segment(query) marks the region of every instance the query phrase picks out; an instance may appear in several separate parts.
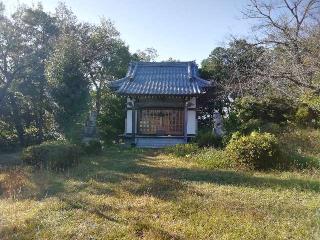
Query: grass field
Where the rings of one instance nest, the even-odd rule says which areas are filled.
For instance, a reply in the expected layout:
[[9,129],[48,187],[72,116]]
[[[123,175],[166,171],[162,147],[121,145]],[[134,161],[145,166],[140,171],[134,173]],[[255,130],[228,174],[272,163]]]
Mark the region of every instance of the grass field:
[[[3,169],[0,174],[1,191],[0,206],[0,239],[169,239],[320,239],[320,171],[292,172],[246,172],[218,169],[205,169],[190,160],[176,158],[152,151],[109,149],[100,156],[82,158],[82,163],[76,168],[64,173],[56,173],[44,171],[37,171],[24,167],[12,171]],[[17,155],[0,155],[1,162],[8,162],[8,158],[14,158],[18,164]]]

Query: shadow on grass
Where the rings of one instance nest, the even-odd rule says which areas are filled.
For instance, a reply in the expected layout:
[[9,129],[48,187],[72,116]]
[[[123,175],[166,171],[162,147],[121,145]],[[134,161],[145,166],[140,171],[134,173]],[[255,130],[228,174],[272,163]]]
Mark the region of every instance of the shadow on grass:
[[[78,209],[88,214],[94,215],[102,219],[119,224],[129,225],[132,229],[137,237],[161,239],[183,239],[181,236],[173,234],[153,225],[151,219],[150,221],[138,219],[134,220],[121,218],[118,212],[121,207],[107,203],[94,203],[78,194],[80,192],[86,192],[94,194],[112,195],[118,186],[123,190],[138,196],[149,195],[159,199],[168,201],[175,200],[180,197],[185,196],[185,192],[194,190],[191,186],[186,183],[191,182],[209,183],[228,186],[236,186],[260,189],[295,189],[299,191],[305,191],[320,192],[320,182],[315,180],[308,180],[295,178],[287,179],[282,179],[266,174],[263,176],[255,176],[250,172],[238,172],[230,170],[207,170],[194,168],[176,167],[163,167],[157,166],[157,161],[161,161],[161,159],[154,158],[154,153],[150,152],[110,151],[101,156],[89,157],[85,157],[79,166],[67,172],[61,173],[35,174],[33,180],[41,190],[38,194],[39,198],[44,198],[50,196],[56,196],[60,201],[64,203],[61,207],[67,210]],[[4,226],[0,231],[0,236],[7,236],[13,233],[18,234],[16,239],[25,235],[34,237],[37,233],[34,226],[44,227],[41,222],[41,220],[45,214],[49,214],[50,208],[39,212],[35,217],[28,220],[28,224],[21,224],[21,226]],[[69,182],[76,183],[72,189],[69,189]]]
[[162,229],[155,227],[154,224],[152,224],[144,222],[136,222],[133,227],[133,230],[136,236],[143,239],[146,238],[158,239],[171,240],[180,240],[184,239],[184,238],[176,234],[173,234],[166,231]]
[[187,185],[181,182],[182,181],[175,180],[171,178],[166,178],[162,177],[160,178],[152,178],[151,181],[146,182],[141,184],[136,188],[127,188],[126,190],[136,195],[149,195],[159,199],[166,200],[170,200],[177,199],[180,195],[182,192],[187,190]]
[[[107,183],[115,184],[127,181],[131,183],[118,186],[136,195],[150,195],[160,199],[175,199],[180,195],[181,191],[185,191],[188,186],[185,182],[194,182],[211,183],[221,185],[237,186],[261,189],[295,189],[299,191],[309,191],[320,192],[320,181],[294,178],[282,179],[271,176],[253,176],[251,172],[240,172],[229,170],[206,170],[197,168],[157,167],[156,161],[162,161],[154,157],[156,152],[150,151],[141,152],[121,149],[108,151],[100,156],[84,157],[80,165],[66,173],[59,174],[55,176],[57,182],[53,181],[48,185],[43,192],[38,194],[40,198],[59,194],[65,192],[69,193],[83,191],[88,191],[93,194],[101,194],[112,195],[114,190],[98,183]],[[66,180],[73,180],[82,183],[71,191],[66,184]]]
[[60,201],[61,201],[67,204],[68,207],[72,209],[79,209],[83,211],[88,213],[93,214],[99,217],[109,221],[120,223],[120,220],[106,214],[104,213],[107,212],[111,212],[111,211],[113,208],[109,205],[105,205],[104,204],[103,209],[97,208],[99,207],[94,206],[87,201],[86,201],[83,199],[77,199],[63,195],[59,197]]
[[[164,191],[168,188],[170,188],[170,182],[173,185],[172,190],[182,188],[181,183],[178,184],[177,181],[191,181],[213,183],[224,185],[243,186],[247,187],[262,188],[289,189],[295,189],[303,191],[311,191],[320,192],[320,181],[314,180],[307,180],[294,178],[284,179],[280,179],[275,177],[259,176],[253,176],[251,172],[239,172],[231,170],[208,170],[184,168],[169,168],[157,167],[152,164],[153,161],[159,161],[158,159],[154,159],[148,154],[128,155],[119,153],[117,156],[102,158],[97,176],[102,177],[102,180],[122,181],[123,180],[133,179],[132,175],[142,174],[152,178],[150,185],[150,189],[158,188]],[[146,185],[145,188],[149,188]]]
[[[282,179],[271,176],[253,176],[251,172],[241,172],[230,170],[211,170],[183,168],[157,167],[154,163],[161,160],[154,158],[154,152],[148,151],[144,153],[133,153],[129,151],[111,151],[90,161],[83,162],[81,167],[80,165],[70,176],[80,181],[89,181],[91,178],[98,182],[107,183],[116,183],[126,181],[138,184],[130,184],[124,189],[136,195],[149,195],[164,200],[175,199],[180,195],[181,191],[185,191],[188,186],[185,182],[194,182],[211,183],[221,185],[237,186],[261,189],[294,189],[300,191],[307,191],[320,192],[320,181],[314,180],[309,180],[294,178]],[[143,176],[148,178],[142,180],[138,177]]]

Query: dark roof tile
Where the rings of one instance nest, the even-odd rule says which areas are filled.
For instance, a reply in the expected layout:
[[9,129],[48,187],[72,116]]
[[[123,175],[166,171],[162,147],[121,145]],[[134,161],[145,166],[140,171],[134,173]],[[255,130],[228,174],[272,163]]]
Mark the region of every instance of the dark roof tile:
[[119,94],[128,95],[196,95],[204,93],[206,89],[211,86],[210,82],[200,78],[198,75],[197,65],[193,62],[131,62],[126,77],[119,80],[113,81],[111,82],[110,87]]

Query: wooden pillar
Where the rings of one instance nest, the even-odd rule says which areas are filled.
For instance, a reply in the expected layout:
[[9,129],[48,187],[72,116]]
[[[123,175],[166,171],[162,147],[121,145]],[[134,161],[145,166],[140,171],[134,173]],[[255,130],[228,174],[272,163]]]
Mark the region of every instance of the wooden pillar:
[[188,102],[186,99],[184,109],[184,141],[187,142],[187,133],[188,117]]

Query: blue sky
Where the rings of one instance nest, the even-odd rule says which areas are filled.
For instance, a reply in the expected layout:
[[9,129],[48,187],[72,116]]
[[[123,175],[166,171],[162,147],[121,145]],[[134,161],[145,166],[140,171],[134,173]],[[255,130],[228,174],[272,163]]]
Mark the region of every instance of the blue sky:
[[[192,60],[196,60],[199,64],[216,46],[222,46],[231,39],[231,36],[244,37],[250,35],[251,31],[251,23],[242,18],[241,11],[247,4],[248,0],[65,0],[64,2],[70,7],[80,20],[91,22],[98,22],[101,17],[110,18],[121,33],[121,37],[130,47],[131,52],[149,47],[157,49],[159,56],[157,60],[166,60],[170,57],[183,61]],[[6,0],[5,3],[8,12],[12,12],[18,4],[25,3],[29,5],[39,2],[36,0]],[[53,11],[59,0],[42,0],[41,2],[46,10]]]

